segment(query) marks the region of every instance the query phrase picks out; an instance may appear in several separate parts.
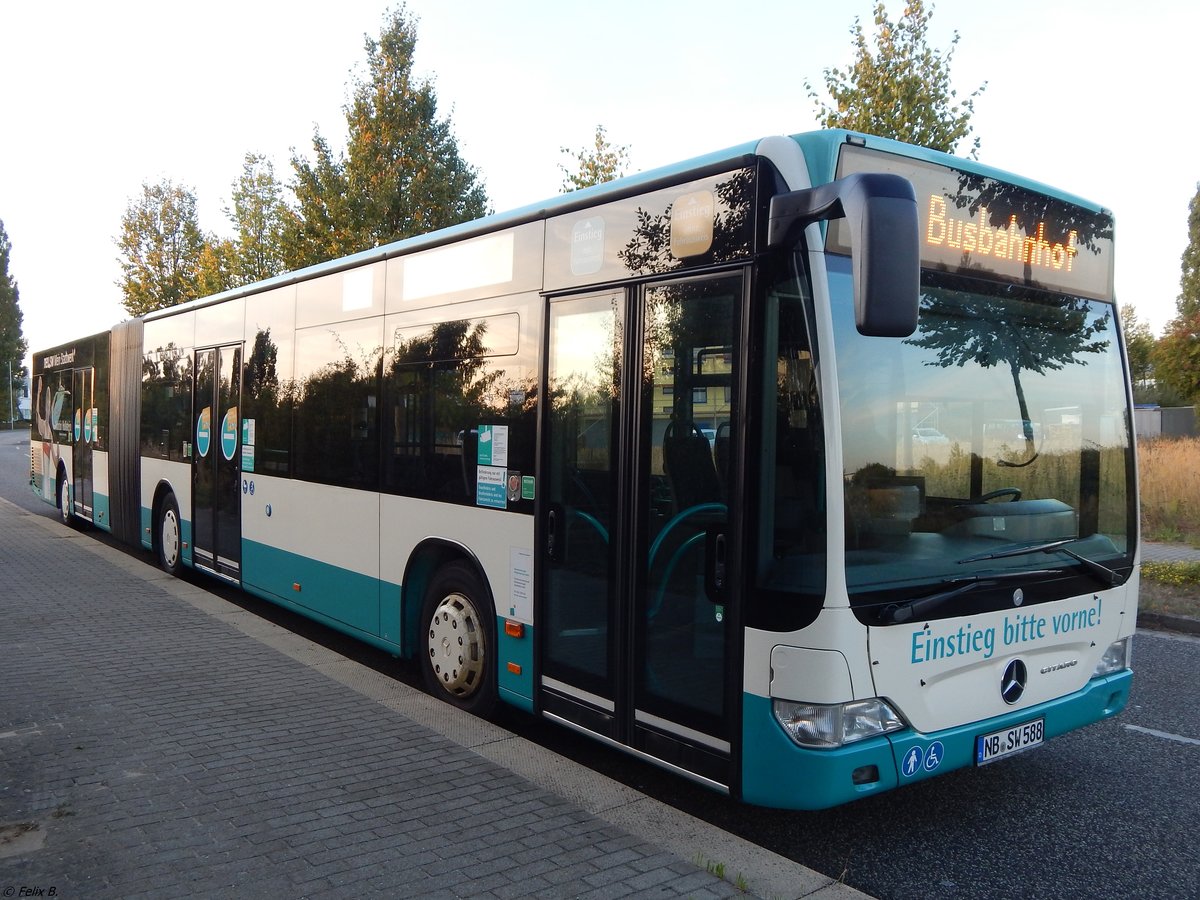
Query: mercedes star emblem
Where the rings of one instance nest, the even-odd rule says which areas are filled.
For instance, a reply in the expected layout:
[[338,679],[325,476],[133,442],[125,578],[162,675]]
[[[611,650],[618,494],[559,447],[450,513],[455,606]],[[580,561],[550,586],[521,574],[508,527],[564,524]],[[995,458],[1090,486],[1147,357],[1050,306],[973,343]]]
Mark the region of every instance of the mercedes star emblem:
[[1022,697],[1028,678],[1027,669],[1024,663],[1018,659],[1014,659],[1009,663],[1004,672],[1001,684],[1001,694],[1005,702],[1010,705],[1014,704]]

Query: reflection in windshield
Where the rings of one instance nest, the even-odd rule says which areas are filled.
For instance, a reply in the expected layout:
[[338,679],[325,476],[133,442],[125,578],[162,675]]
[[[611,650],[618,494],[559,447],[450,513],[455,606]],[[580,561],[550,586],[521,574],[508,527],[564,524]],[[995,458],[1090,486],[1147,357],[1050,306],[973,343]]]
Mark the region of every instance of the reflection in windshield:
[[852,595],[928,592],[929,586],[1001,563],[1012,570],[1045,568],[1044,555],[1008,554],[998,561],[983,562],[997,548],[1075,539],[1073,552],[1118,567],[1132,550],[1130,428],[1118,341],[1110,304],[945,275],[930,276],[923,288],[918,331],[906,341],[862,337],[855,330],[849,304],[835,304],[844,454],[847,583]]

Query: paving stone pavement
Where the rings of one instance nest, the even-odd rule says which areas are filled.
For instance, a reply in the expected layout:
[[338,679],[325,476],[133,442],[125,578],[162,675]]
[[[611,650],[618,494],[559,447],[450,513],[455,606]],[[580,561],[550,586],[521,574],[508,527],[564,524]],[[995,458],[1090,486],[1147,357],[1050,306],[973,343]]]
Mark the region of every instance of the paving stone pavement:
[[1154,542],[1143,541],[1141,548],[1141,559],[1144,563],[1148,561],[1159,562],[1200,562],[1200,550],[1185,544]]
[[[821,900],[864,895],[714,828],[387,678],[82,534],[0,500],[0,895],[108,898],[252,895],[256,898],[327,897],[815,897]],[[741,874],[746,891],[695,864],[721,860],[729,879]]]

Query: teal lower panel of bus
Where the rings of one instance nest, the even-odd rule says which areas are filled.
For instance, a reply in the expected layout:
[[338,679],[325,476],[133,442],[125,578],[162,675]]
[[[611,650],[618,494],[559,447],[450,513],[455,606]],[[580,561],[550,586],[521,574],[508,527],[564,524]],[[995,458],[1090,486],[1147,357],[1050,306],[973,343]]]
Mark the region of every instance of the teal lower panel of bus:
[[773,716],[770,698],[744,694],[742,777],[743,800],[767,807],[814,810],[827,808],[971,765],[975,763],[977,737],[1042,718],[1046,740],[1120,713],[1128,701],[1133,672],[1127,671],[1090,680],[1083,689],[1066,697],[1004,715],[927,735],[909,730],[828,750],[805,749],[793,743]]
[[534,709],[533,700],[533,651],[534,643],[533,627],[527,624],[521,625],[521,638],[506,634],[506,618],[498,616],[496,620],[498,685],[499,697],[502,701],[532,713]]
[[369,636],[383,641],[398,650],[401,640],[399,621],[401,586],[249,540],[242,540],[242,585],[267,599],[276,600],[309,614],[315,613],[328,623],[359,637]]
[[[416,647],[404,646],[402,623],[403,615],[403,593],[402,586],[255,542],[242,540],[242,586],[248,591],[394,654],[412,657]],[[496,617],[497,650],[495,659],[499,696],[504,702],[532,712],[533,635],[531,626],[523,625],[521,637],[507,635],[504,618]],[[415,615],[409,627],[417,628]]]
[[93,493],[93,525],[98,528],[111,533],[112,527],[110,512],[110,501],[108,496],[97,493]]

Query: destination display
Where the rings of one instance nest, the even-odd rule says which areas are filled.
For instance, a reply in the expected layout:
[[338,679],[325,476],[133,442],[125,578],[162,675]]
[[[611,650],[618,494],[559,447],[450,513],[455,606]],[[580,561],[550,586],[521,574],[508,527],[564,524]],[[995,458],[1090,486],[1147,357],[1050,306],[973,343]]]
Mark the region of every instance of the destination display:
[[[1045,289],[1098,299],[1112,299],[1113,223],[1110,216],[996,179],[850,144],[841,147],[837,177],[863,172],[895,173],[909,179],[917,195],[923,268],[998,278]],[[826,249],[848,255],[851,251],[844,218],[831,221]]]

